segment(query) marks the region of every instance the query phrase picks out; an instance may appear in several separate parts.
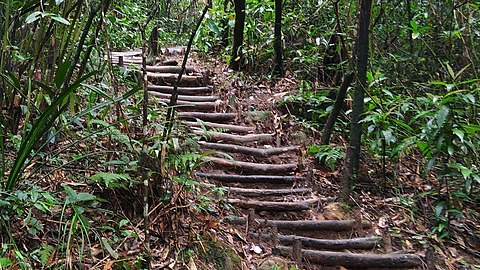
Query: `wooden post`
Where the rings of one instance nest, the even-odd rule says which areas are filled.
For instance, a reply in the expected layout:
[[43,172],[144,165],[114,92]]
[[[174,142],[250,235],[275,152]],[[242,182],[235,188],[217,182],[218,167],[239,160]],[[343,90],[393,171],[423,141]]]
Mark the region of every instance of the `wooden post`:
[[298,268],[301,268],[302,260],[302,243],[300,239],[295,238],[294,240],[293,247],[292,252],[293,250],[293,258],[295,261]]
[[277,246],[279,244],[278,237],[278,227],[277,225],[273,225],[271,226],[272,234],[272,246]]
[[118,59],[118,64],[119,66],[123,66],[124,64],[124,60],[123,56],[119,56]]

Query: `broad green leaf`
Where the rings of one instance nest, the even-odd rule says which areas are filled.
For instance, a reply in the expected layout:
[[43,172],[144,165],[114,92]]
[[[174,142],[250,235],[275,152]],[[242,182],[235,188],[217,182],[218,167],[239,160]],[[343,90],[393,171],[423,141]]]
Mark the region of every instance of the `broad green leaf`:
[[462,130],[456,129],[454,129],[452,130],[455,135],[459,138],[462,143],[464,142],[464,132]]
[[417,31],[413,31],[412,34],[412,39],[414,39],[414,40],[418,38],[420,35],[421,34]]
[[3,257],[1,257],[0,260],[0,267],[7,267],[13,264],[13,263],[10,259]]
[[442,213],[444,209],[445,202],[441,201],[443,202],[439,202],[435,207],[435,216],[436,218],[440,217],[440,216]]
[[71,65],[71,63],[70,61],[66,61],[60,65],[57,70],[55,78],[55,84],[58,89],[62,87],[62,85],[64,82],[65,77]]
[[57,15],[49,17],[53,20],[66,25],[70,25],[70,22],[68,20]]
[[438,112],[437,115],[437,124],[439,128],[442,128],[445,123],[447,117],[449,113],[449,108],[446,106],[442,106]]
[[40,18],[43,17],[43,13],[40,11],[36,11],[32,13],[25,19],[25,21],[27,24],[32,23],[36,21]]
[[456,78],[455,74],[451,66],[447,63],[446,64],[446,68],[449,74],[454,81]]
[[105,237],[102,237],[101,240],[102,244],[110,255],[115,259],[117,259],[119,258],[119,254],[115,251],[113,249],[110,245]]

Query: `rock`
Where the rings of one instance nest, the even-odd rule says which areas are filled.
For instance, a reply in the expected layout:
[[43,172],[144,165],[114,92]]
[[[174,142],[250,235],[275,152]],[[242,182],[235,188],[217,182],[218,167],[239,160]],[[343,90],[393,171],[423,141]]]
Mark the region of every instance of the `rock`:
[[288,262],[284,259],[280,257],[272,256],[267,258],[263,261],[260,264],[257,268],[257,270],[269,270],[273,268],[271,267],[278,267],[274,269],[287,270],[288,268]]

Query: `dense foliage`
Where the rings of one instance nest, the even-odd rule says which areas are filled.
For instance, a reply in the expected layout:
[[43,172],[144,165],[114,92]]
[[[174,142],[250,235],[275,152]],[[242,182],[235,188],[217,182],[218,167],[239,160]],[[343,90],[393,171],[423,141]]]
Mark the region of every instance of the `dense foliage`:
[[[1,231],[0,268],[16,265],[23,269],[55,267],[54,262],[62,262],[70,268],[95,252],[87,243],[98,241],[101,249],[117,260],[120,256],[116,250],[126,241],[138,242],[139,234],[126,216],[139,211],[141,204],[139,183],[147,176],[155,183],[155,202],[167,205],[175,194],[199,191],[190,174],[202,158],[191,151],[197,145],[178,128],[166,142],[156,136],[163,128],[163,115],[155,105],[147,107],[152,132],[145,137],[142,133],[142,92],[133,73],[113,66],[107,61],[110,51],[137,48],[148,45],[151,57],[157,48],[185,43],[205,4],[200,1],[171,0],[167,1],[96,0],[56,1],[15,0],[0,2],[0,225]],[[407,172],[415,175],[414,196],[406,199],[430,202],[425,212],[431,222],[431,238],[440,239],[449,235],[449,224],[453,219],[462,220],[462,214],[480,200],[480,118],[478,105],[480,97],[480,4],[475,1],[406,1],[375,1],[372,10],[370,57],[363,123],[363,147],[365,160],[375,160],[363,166],[375,169],[374,180],[384,191],[405,199],[404,189],[409,185]],[[284,0],[282,29],[286,75],[299,80],[298,95],[286,97],[281,106],[288,106],[308,129],[321,130],[330,111],[343,76],[347,71],[354,71],[358,6],[358,1]],[[274,1],[250,0],[246,2],[246,17],[243,50],[245,72],[273,79],[274,58]],[[232,0],[215,0],[195,40],[197,50],[229,61],[235,15]],[[315,156],[333,170],[342,158],[345,145],[310,145],[308,154]],[[336,126],[336,134],[346,138],[351,109],[348,100]],[[208,214],[219,201],[203,195],[194,205],[197,210]],[[140,254],[132,265],[141,268],[147,257]],[[105,223],[94,227],[92,220],[100,215]],[[57,241],[53,243],[39,241],[46,234]],[[21,244],[13,233],[25,234]],[[419,209],[413,204],[409,204],[413,213]],[[113,208],[125,210],[120,215]],[[42,220],[55,220],[46,225]]]

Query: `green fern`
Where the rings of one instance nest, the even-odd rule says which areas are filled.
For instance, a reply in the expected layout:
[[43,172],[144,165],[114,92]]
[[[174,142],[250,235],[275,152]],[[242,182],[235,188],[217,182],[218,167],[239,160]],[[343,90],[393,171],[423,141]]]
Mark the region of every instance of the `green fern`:
[[125,183],[131,181],[131,177],[127,174],[108,173],[102,172],[103,173],[98,173],[94,175],[90,176],[90,179],[96,182],[104,184],[107,188],[115,188],[119,187],[122,188],[126,188]]
[[42,266],[45,266],[48,262],[51,256],[53,251],[54,251],[54,247],[48,244],[42,244],[41,248],[39,250],[40,260],[42,264]]

